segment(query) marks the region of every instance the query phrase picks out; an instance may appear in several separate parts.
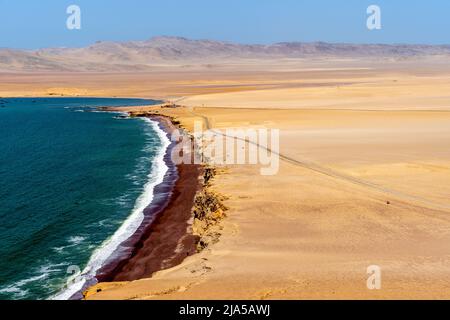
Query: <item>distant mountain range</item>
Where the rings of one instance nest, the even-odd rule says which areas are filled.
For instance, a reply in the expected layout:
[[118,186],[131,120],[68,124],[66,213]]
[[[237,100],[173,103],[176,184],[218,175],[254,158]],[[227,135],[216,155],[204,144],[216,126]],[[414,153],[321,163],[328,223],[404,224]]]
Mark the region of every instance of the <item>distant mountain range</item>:
[[206,40],[194,40],[178,37],[156,37],[145,41],[115,42],[99,42],[84,48],[51,48],[32,51],[26,50],[0,49],[0,71],[144,71],[159,65],[175,64],[180,65],[215,63],[223,61],[235,61],[245,59],[319,58],[335,57],[340,58],[375,58],[410,59],[426,56],[444,56],[450,59],[450,45],[396,45],[374,44],[336,44],[320,42],[308,43],[278,43],[270,45],[248,45]]

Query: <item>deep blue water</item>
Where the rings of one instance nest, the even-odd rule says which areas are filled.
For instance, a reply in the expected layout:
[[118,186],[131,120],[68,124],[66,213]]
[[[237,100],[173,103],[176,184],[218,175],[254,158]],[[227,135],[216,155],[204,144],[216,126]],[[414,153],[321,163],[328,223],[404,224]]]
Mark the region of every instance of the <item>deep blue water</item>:
[[[130,105],[143,105],[143,100],[122,99],[67,98],[0,99],[0,299],[45,299],[53,296],[65,286],[74,266],[84,269],[95,250],[114,234],[133,210],[137,200],[142,194],[149,175],[156,165],[152,161],[162,146],[161,138],[151,124],[141,119],[117,119],[116,114],[103,112],[88,112],[99,106]],[[154,101],[145,101],[148,105]]]

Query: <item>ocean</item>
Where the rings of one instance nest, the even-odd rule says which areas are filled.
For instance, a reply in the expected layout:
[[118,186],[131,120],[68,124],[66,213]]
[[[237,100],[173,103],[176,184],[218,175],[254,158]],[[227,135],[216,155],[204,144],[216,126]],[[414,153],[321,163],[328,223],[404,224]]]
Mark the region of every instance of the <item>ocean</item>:
[[119,244],[131,236],[142,221],[144,208],[152,202],[154,186],[162,182],[166,169],[163,159],[169,141],[156,122],[145,119],[124,119],[115,113],[95,111],[98,106],[128,106],[158,103],[152,100],[91,98],[15,98],[11,99],[0,99],[0,299],[67,299],[84,287],[92,280],[96,272],[117,248]]

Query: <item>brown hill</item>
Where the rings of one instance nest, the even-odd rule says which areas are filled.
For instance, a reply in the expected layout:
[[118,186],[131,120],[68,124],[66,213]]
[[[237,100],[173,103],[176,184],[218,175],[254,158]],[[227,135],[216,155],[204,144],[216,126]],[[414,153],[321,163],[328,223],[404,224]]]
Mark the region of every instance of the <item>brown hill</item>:
[[435,46],[429,45],[396,45],[374,44],[336,44],[320,42],[310,43],[278,43],[270,45],[252,45],[206,40],[194,40],[178,37],[157,37],[144,41],[116,42],[99,42],[84,48],[51,48],[32,51],[5,49],[0,49],[0,71],[144,71],[156,66],[171,64],[194,64],[217,63],[225,61],[237,61],[247,59],[278,59],[287,58],[291,59],[326,58],[354,58],[377,59],[383,58],[398,59],[412,59],[425,56],[439,56],[450,57],[450,46],[444,45]]

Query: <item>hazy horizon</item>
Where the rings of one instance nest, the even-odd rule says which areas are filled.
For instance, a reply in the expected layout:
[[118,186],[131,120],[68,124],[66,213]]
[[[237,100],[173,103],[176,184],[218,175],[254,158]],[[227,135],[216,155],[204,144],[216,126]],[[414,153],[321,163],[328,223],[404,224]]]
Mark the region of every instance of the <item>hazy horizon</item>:
[[0,47],[0,49],[6,49],[24,51],[37,51],[43,49],[73,49],[90,47],[90,46],[101,43],[118,43],[145,42],[160,38],[173,39],[177,38],[192,41],[209,41],[221,43],[241,45],[256,45],[267,46],[285,43],[294,43],[309,44],[322,43],[336,45],[355,45],[368,46],[372,45],[389,46],[437,46],[435,47],[444,46],[450,46],[450,43],[435,44],[419,43],[381,43],[383,42],[377,43],[349,42],[337,42],[317,40],[315,41],[283,41],[267,43],[258,43],[230,41],[208,38],[192,38],[174,35],[157,35],[142,39],[117,40],[119,41],[109,40],[97,40],[82,46],[55,46],[34,48]]

